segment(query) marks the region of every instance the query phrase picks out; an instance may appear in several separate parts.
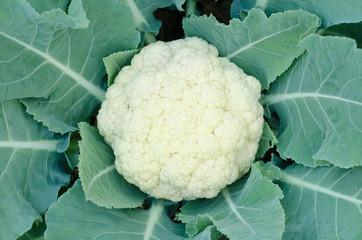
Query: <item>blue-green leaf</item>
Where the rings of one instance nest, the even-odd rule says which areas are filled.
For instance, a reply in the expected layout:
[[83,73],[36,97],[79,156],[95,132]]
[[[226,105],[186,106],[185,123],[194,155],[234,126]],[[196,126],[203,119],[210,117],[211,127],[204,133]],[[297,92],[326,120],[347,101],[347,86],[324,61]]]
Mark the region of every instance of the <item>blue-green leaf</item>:
[[[218,196],[212,199],[201,199],[188,202],[181,210],[179,217],[186,224],[186,228],[188,235],[192,236],[198,233],[202,229],[198,227],[200,219],[205,219],[202,221],[207,222],[207,218],[222,233],[232,240],[249,239],[280,239],[284,229],[284,213],[279,200],[284,196],[278,186],[274,184],[268,179],[262,176],[258,168],[253,165],[249,178],[244,178],[225,188],[221,192]],[[206,229],[209,224],[204,224]]]
[[167,216],[167,208],[163,206],[162,200],[159,200],[151,206],[149,210],[133,209],[109,209],[100,207],[86,200],[79,181],[77,181],[73,187],[66,193],[50,208],[46,214],[47,229],[45,233],[45,239],[54,240],[52,239],[63,240],[82,240],[86,239],[123,240],[165,239],[182,240],[186,238],[184,231],[184,225],[175,223]]
[[360,239],[362,235],[362,214],[361,210],[362,204],[362,167],[357,167],[350,169],[341,169],[337,167],[325,167],[309,168],[298,164],[294,164],[282,171],[282,178],[278,182],[282,189],[285,196],[283,200],[281,201],[286,214],[286,226],[283,239],[298,240],[323,239]]
[[65,174],[66,168],[66,162],[63,153],[57,153],[57,145],[63,141],[64,137],[49,131],[25,112],[25,108],[16,100],[8,100],[6,101],[0,101],[0,194],[0,217],[1,221],[0,228],[0,239],[15,239],[31,228],[34,221],[41,221],[41,216],[52,203],[56,201],[60,187],[69,181],[69,175]]
[[279,12],[283,12],[287,10],[294,10],[301,9],[317,15],[322,19],[322,25],[325,27],[341,23],[345,23],[358,22],[362,20],[362,16],[361,12],[362,6],[362,1],[358,0],[350,0],[346,1],[336,0],[321,1],[309,0],[241,0],[234,0],[231,6],[231,17],[240,17],[240,11],[247,11],[253,8],[259,8],[266,12],[269,15],[273,13]]
[[229,59],[241,68],[248,74],[252,75],[260,81],[263,89],[268,89],[270,84],[291,65],[292,61],[302,53],[304,49],[298,45],[301,38],[315,31],[319,25],[320,21],[317,16],[311,14],[303,11],[288,11],[284,13],[275,14],[267,18],[264,12],[258,9],[252,9],[243,22],[238,19],[231,19],[229,26],[218,22],[212,15],[208,17],[206,15],[199,17],[193,15],[189,18],[183,21],[183,27],[187,36],[196,36],[202,38],[217,47],[220,56],[225,57]]
[[96,107],[105,97],[105,83],[101,80],[105,73],[105,68],[101,59],[116,51],[136,48],[140,40],[140,35],[136,28],[136,24],[128,6],[116,0],[89,0],[85,1],[73,0],[67,10],[67,14],[59,8],[44,12],[40,15],[24,0],[2,0],[0,4],[0,53],[0,99],[26,98],[21,100],[27,107],[27,111],[33,115],[36,120],[42,122],[52,130],[63,133],[77,129],[78,122],[87,119]]
[[267,93],[265,99],[270,108],[277,113],[280,119],[280,124],[277,148],[282,157],[290,158],[307,166],[327,165],[332,164],[345,168],[362,165],[362,150],[361,146],[362,140],[362,97],[361,93],[362,85],[362,50],[356,48],[355,42],[349,38],[331,37],[322,37],[318,35],[311,35],[304,39],[301,44],[306,50],[305,54],[298,59],[288,71],[283,74],[271,87]]

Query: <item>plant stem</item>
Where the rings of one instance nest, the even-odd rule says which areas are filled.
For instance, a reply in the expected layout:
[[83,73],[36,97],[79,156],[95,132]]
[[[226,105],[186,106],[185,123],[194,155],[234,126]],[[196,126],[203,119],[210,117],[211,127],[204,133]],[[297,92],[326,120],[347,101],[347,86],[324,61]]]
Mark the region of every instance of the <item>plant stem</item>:
[[192,14],[196,15],[196,10],[197,0],[187,0],[186,3],[186,5],[185,16],[188,17]]
[[148,45],[157,41],[156,38],[153,33],[149,32],[145,32],[145,45]]

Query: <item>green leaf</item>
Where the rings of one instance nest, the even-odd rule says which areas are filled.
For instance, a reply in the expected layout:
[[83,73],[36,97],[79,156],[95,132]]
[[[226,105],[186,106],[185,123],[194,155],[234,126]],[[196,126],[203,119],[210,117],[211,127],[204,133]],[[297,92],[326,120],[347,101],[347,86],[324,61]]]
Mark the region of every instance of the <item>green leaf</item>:
[[153,14],[154,11],[160,8],[170,7],[168,6],[175,5],[181,12],[182,8],[181,6],[186,0],[121,0],[129,6],[134,18],[137,23],[137,28],[142,32],[151,32],[157,35],[161,26],[161,22],[156,19]]
[[196,235],[192,237],[186,239],[189,240],[221,240],[219,239],[223,236],[222,235],[217,229],[215,226],[207,226],[203,231]]
[[259,147],[257,152],[256,155],[257,158],[262,158],[268,150],[274,147],[274,146],[278,141],[269,126],[265,121],[264,123],[263,132],[261,138],[259,142]]
[[282,179],[278,182],[282,189],[286,197],[281,201],[286,213],[286,228],[282,239],[291,239],[296,240],[303,239],[307,240],[314,239],[360,239],[362,235],[361,223],[362,221],[362,214],[361,210],[362,204],[362,168],[358,167],[350,169],[341,169],[337,167],[324,167],[312,168],[304,167],[301,165],[295,164],[282,171]]
[[362,20],[362,16],[361,12],[362,6],[362,1],[358,0],[350,0],[346,1],[334,0],[323,1],[307,0],[238,0],[234,0],[231,6],[231,17],[239,17],[241,11],[247,11],[253,8],[260,8],[264,11],[269,15],[273,13],[279,12],[283,12],[287,10],[295,10],[300,9],[318,15],[322,19],[322,23],[324,27],[337,24],[342,23],[358,22]]
[[130,64],[133,57],[140,52],[140,49],[133,49],[135,50],[123,51],[119,51],[121,52],[114,53],[107,57],[103,58],[104,65],[105,65],[108,76],[108,86],[110,86],[113,84],[114,80],[123,67]]
[[80,150],[79,164],[78,167],[83,189],[85,193],[86,199],[91,201],[99,206],[110,208],[131,208],[140,206],[147,195],[143,193],[135,186],[130,184],[116,171],[114,163],[115,159],[112,148],[106,144],[96,128],[92,127],[86,123],[80,123],[80,132],[82,139],[79,144]]
[[346,168],[362,164],[362,147],[357,143],[362,143],[362,98],[360,93],[362,88],[362,50],[356,48],[355,42],[351,39],[335,37],[323,37],[316,35],[312,35],[303,40],[301,45],[306,48],[306,53],[295,62],[292,67],[274,83],[265,98],[271,109],[277,113],[281,121],[277,147],[278,152],[284,157],[291,158],[297,162],[309,166],[327,165],[331,163],[337,166]]
[[220,56],[225,57],[243,69],[246,73],[255,77],[261,82],[263,89],[268,89],[270,84],[291,65],[292,61],[303,52],[303,48],[298,45],[301,38],[315,31],[319,25],[319,20],[317,16],[301,11],[289,11],[284,13],[274,14],[268,19],[263,11],[253,8],[243,22],[238,19],[232,19],[229,25],[225,25],[217,21],[214,16],[207,17],[206,15],[199,17],[193,16],[183,21],[183,27],[187,36],[196,36],[202,38],[217,47]]
[[44,240],[44,233],[46,229],[46,225],[44,220],[43,222],[37,223],[37,222],[33,224],[33,226],[30,230],[25,233],[19,238],[16,240]]
[[353,38],[356,42],[358,48],[362,48],[362,20],[361,22],[355,23],[344,23],[328,27],[327,29],[322,30],[319,32],[322,36],[326,36],[330,35],[335,36],[343,36],[351,38]]
[[[96,107],[105,97],[105,83],[101,80],[106,72],[101,59],[116,51],[136,48],[140,40],[139,33],[136,29],[136,24],[129,10],[128,6],[116,0],[89,0],[85,1],[73,0],[68,9],[68,14],[59,9],[55,9],[45,12],[40,15],[23,0],[2,0],[0,4],[0,53],[0,99],[26,98],[21,101],[27,106],[27,111],[32,114],[37,121],[41,121],[53,131],[64,133],[75,130],[79,121],[87,119]],[[89,21],[88,28],[84,28]]]
[[100,207],[86,200],[78,180],[74,186],[59,199],[48,211],[45,216],[47,225],[47,229],[45,235],[45,239],[69,240],[100,239],[114,240],[125,239],[139,240],[148,239],[170,239],[181,240],[186,238],[184,231],[184,225],[175,223],[167,216],[167,208],[163,206],[160,200],[151,206],[149,210],[131,209],[109,209]]
[[53,133],[49,131],[39,123],[33,120],[31,116],[26,113],[24,107],[16,100],[9,100],[7,101],[0,101],[0,194],[0,219],[4,220],[0,226],[0,239],[15,239],[31,228],[34,221],[42,221],[41,216],[52,203],[56,201],[58,192],[61,186],[66,184],[69,180],[69,175],[65,174],[66,164],[63,153],[57,153],[57,146],[68,138]]
[[283,197],[282,193],[278,186],[274,184],[268,179],[262,176],[257,167],[253,166],[249,178],[244,178],[225,188],[221,192],[218,196],[212,199],[201,199],[188,202],[181,210],[179,217],[182,221],[187,224],[187,233],[192,236],[198,232],[193,230],[200,217],[209,218],[219,231],[227,236],[230,240],[249,239],[280,239],[284,229],[284,213],[279,200]]

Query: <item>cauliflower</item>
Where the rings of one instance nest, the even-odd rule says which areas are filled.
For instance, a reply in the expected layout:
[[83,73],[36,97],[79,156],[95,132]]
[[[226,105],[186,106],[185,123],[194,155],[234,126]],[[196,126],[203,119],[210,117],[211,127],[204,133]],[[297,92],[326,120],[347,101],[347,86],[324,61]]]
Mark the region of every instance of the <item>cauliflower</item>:
[[98,125],[100,133],[113,149],[116,157],[115,164],[117,170],[125,179],[153,197],[168,199],[172,201],[189,200],[200,198],[211,198],[217,195],[226,185],[230,184],[248,172],[255,157],[263,126],[263,109],[259,102],[261,86],[258,80],[245,74],[242,70],[225,58],[219,57],[217,49],[200,38],[193,37],[169,42],[157,42],[145,47],[132,60],[131,65],[123,68],[107,91],[106,96],[98,115]]

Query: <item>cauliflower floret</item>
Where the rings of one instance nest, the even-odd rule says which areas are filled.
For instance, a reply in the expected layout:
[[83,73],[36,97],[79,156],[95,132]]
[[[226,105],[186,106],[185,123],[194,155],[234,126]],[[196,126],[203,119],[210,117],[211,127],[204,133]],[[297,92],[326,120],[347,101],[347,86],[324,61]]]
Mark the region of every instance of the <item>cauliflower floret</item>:
[[173,201],[188,200],[199,198],[211,198],[217,195],[222,188],[238,179],[249,170],[255,157],[263,126],[263,109],[259,102],[261,86],[258,80],[245,74],[242,70],[225,58],[218,57],[218,49],[201,39],[193,37],[166,43],[157,42],[145,47],[131,60],[131,65],[123,68],[107,91],[106,99],[102,104],[98,117],[98,127],[106,142],[113,148],[116,157],[115,164],[117,171],[129,182],[136,185],[143,191],[154,197],[168,199]]

